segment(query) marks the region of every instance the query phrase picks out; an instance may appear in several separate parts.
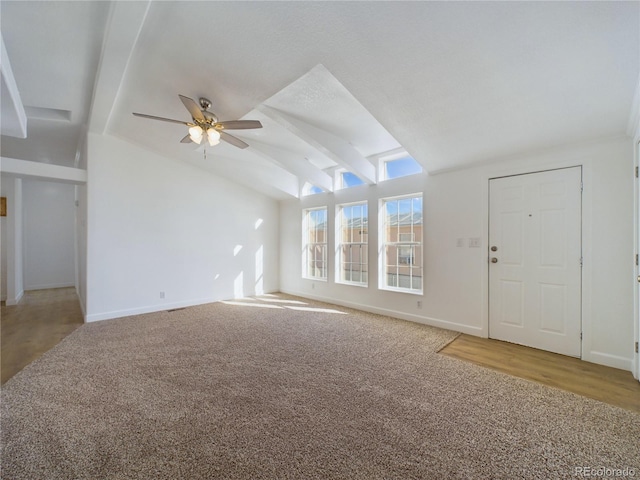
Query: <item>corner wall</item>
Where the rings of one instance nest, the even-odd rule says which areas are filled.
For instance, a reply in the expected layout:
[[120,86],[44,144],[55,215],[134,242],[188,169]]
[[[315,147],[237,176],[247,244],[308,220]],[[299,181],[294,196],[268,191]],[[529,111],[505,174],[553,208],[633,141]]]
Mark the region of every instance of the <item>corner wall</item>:
[[24,239],[24,290],[33,290],[66,287],[75,286],[75,208],[74,204],[75,186],[71,184],[28,179],[23,181]]
[[[281,291],[485,337],[488,333],[488,265],[487,261],[488,217],[488,178],[578,165],[582,165],[584,177],[583,208],[583,359],[632,371],[634,326],[633,309],[633,286],[629,279],[633,273],[633,144],[627,138],[554,150],[463,170],[401,178],[371,186],[360,187],[281,202],[281,242]],[[301,279],[301,233],[302,209],[316,206],[327,206],[330,217],[338,204],[368,199],[370,231],[377,229],[377,205],[380,198],[420,191],[424,193],[424,292],[423,296],[378,290],[377,265],[378,240],[375,234],[370,235],[370,278],[368,288],[338,284],[333,280],[334,258],[330,255],[328,282]],[[468,240],[476,237],[482,238],[481,248],[457,247],[457,238]],[[329,250],[334,246],[334,230],[329,223]]]
[[277,290],[279,282],[278,263],[279,209],[275,200],[183,163],[165,158],[120,140],[89,133],[88,140],[87,226],[87,280],[86,321],[92,321],[181,307]]

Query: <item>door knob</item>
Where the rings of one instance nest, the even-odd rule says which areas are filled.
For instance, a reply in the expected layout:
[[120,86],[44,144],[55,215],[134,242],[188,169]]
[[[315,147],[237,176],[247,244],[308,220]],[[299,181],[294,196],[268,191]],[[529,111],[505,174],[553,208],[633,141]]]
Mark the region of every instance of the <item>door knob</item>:
[[492,257],[494,258],[491,258],[491,263],[498,263],[498,259],[496,257]]

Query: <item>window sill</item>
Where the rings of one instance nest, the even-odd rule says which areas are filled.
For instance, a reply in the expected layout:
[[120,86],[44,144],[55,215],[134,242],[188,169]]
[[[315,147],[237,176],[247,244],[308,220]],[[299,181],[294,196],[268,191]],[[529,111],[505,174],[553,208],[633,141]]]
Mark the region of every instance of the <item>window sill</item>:
[[336,281],[335,283],[338,285],[342,285],[353,286],[363,288],[368,288],[368,284],[357,283],[353,282]]
[[421,296],[424,294],[422,289],[419,291],[415,290],[411,290],[399,288],[389,287],[378,287],[379,290],[388,291],[397,293],[401,293],[413,295],[417,295]]

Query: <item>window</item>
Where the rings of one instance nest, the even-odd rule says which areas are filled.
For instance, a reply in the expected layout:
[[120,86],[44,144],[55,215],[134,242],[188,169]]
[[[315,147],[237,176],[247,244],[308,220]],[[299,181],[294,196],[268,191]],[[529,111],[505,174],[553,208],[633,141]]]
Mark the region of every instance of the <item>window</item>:
[[423,276],[422,261],[422,234],[423,230],[422,211],[422,194],[409,196],[381,200],[381,228],[380,232],[381,244],[381,262],[380,288],[418,293],[422,293],[422,280]]
[[338,265],[336,273],[336,282],[367,286],[368,282],[368,208],[366,202],[338,206],[337,217],[337,229],[336,236],[338,240],[336,265]]
[[324,208],[304,210],[303,229],[303,276],[307,278],[326,280],[327,276],[327,209]]
[[382,180],[386,180],[420,173],[422,172],[422,168],[418,162],[410,156],[404,155],[399,158],[381,159],[382,176]]
[[303,196],[312,195],[322,193],[325,191],[323,189],[307,182],[308,183],[305,183],[302,190],[302,194]]
[[363,185],[364,183],[358,176],[348,171],[344,170],[339,170],[336,172],[337,176],[336,178],[337,182],[337,188],[341,189],[346,188],[355,187],[353,186]]

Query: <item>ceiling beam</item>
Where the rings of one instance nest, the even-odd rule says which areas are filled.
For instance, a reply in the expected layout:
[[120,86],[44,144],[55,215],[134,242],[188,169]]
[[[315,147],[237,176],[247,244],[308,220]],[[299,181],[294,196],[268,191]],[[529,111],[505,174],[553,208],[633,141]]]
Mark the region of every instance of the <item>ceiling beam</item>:
[[0,34],[0,84],[1,96],[0,103],[2,120],[1,127],[1,134],[19,138],[27,138],[27,118],[16,83],[2,36]]
[[293,152],[259,142],[251,141],[251,152],[265,159],[278,165],[296,176],[304,182],[308,182],[329,192],[333,191],[333,180],[331,176],[313,165],[306,159],[299,156]]
[[87,180],[87,172],[86,170],[33,161],[29,161],[6,157],[0,157],[0,171],[3,175],[50,181],[56,181],[77,184],[84,184]]
[[216,173],[232,181],[271,196],[276,195],[280,198],[299,197],[299,180],[295,175],[268,161],[260,159],[257,163],[248,159],[246,154],[243,150],[243,154],[229,156],[215,155],[215,161],[213,169],[209,163],[213,160],[200,159],[189,162],[194,165],[203,167],[207,170],[212,170]]
[[125,73],[142,28],[144,24],[151,0],[136,2],[113,2],[111,8],[104,38],[103,47],[94,85],[89,121],[89,132],[101,134],[106,130],[120,90]]
[[359,177],[366,183],[371,185],[376,183],[376,168],[350,144],[341,138],[333,134],[283,112],[263,104],[256,107],[257,110],[295,135],[322,154]]

